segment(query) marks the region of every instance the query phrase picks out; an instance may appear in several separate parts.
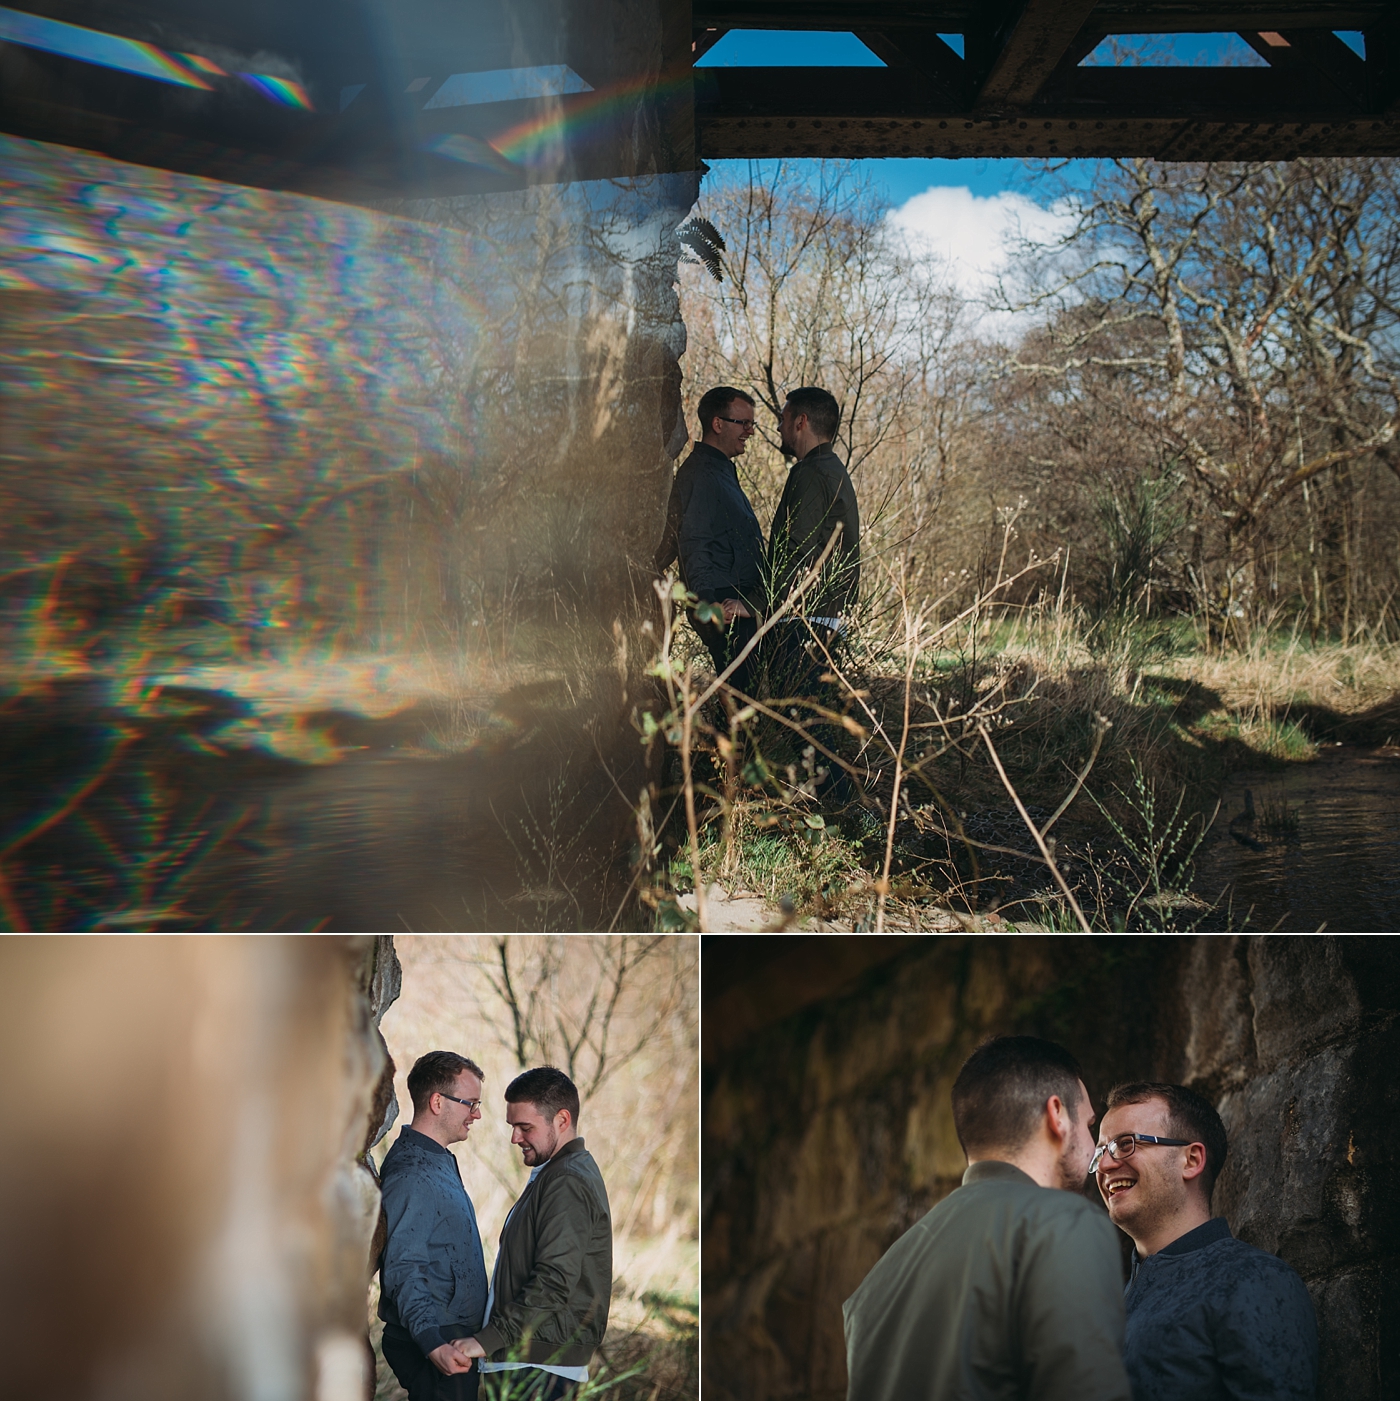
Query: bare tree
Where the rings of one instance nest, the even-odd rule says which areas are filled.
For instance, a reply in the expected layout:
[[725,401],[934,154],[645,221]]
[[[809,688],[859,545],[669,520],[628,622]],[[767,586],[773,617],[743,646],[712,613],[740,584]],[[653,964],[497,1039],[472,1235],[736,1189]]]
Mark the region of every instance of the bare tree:
[[1306,160],[1283,164],[1162,164],[1135,158],[1103,163],[1091,188],[1079,197],[1077,224],[1056,246],[1026,244],[1023,254],[1041,270],[1035,293],[1017,304],[1047,311],[1045,330],[1026,338],[1006,362],[1024,398],[1036,379],[1055,386],[1041,401],[1055,427],[1061,468],[1083,447],[1102,447],[1107,435],[1138,477],[1172,465],[1185,475],[1195,538],[1187,565],[1195,590],[1224,617],[1276,596],[1280,555],[1292,548],[1298,498],[1308,484],[1303,514],[1313,511],[1317,490],[1354,492],[1357,472],[1379,462],[1399,472],[1400,368],[1395,295],[1400,266],[1394,171],[1384,160]]
[[[707,188],[703,208],[727,240],[718,283],[700,268],[682,270],[682,296],[688,330],[685,397],[690,408],[709,387],[725,381],[750,390],[775,419],[789,390],[816,383],[833,391],[844,410],[836,448],[846,458],[860,495],[866,553],[901,552],[916,536],[928,543],[949,473],[956,469],[982,397],[975,356],[965,353],[970,327],[964,303],[951,290],[943,263],[907,242],[885,219],[886,207],[872,188],[839,162],[825,162],[812,180],[784,163],[750,166],[746,179]],[[761,518],[775,507],[786,473],[771,426],[737,464]]]
[[482,1009],[483,1018],[520,1068],[544,1062],[563,1068],[586,1098],[651,1044],[662,1027],[682,1010],[694,980],[694,951],[690,941],[658,936],[609,935],[579,941],[563,935],[501,936],[491,939],[491,956],[479,962],[500,1006]]

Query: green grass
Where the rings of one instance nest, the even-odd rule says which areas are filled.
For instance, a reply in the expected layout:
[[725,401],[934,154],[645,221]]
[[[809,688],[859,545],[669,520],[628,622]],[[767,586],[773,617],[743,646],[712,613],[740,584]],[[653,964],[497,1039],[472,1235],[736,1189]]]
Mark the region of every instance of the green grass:
[[[866,852],[862,840],[850,838],[817,814],[774,820],[762,802],[742,800],[735,807],[736,838],[727,850],[719,821],[705,828],[699,853],[705,880],[718,883],[731,893],[750,891],[776,904],[789,899],[799,913],[832,912],[852,893],[869,887],[869,872],[861,865]],[[683,892],[695,888],[690,862],[682,856],[670,862],[669,872],[673,888]]]

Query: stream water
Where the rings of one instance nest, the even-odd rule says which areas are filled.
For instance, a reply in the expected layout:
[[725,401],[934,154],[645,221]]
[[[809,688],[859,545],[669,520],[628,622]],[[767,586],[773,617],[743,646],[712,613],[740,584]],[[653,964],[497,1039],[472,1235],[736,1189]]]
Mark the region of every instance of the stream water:
[[[1210,838],[1197,859],[1196,892],[1203,898],[1219,902],[1217,914],[1205,923],[1239,930],[1293,932],[1389,932],[1400,930],[1400,748],[1334,745],[1322,749],[1316,762],[1235,775],[1223,793],[1221,809]],[[1252,793],[1256,816],[1252,825],[1242,821],[1246,791]]]

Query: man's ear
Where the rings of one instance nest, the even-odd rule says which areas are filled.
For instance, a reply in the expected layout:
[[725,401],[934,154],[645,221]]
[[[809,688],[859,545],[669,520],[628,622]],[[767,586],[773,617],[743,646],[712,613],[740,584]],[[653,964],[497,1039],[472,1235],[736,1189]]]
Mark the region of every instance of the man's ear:
[[1185,1150],[1185,1161],[1182,1171],[1183,1179],[1189,1181],[1197,1179],[1205,1170],[1207,1159],[1205,1145],[1198,1143],[1192,1143]]
[[1073,1118],[1060,1096],[1052,1094],[1046,1101],[1045,1110],[1049,1130],[1053,1137],[1060,1139],[1067,1138],[1073,1129]]

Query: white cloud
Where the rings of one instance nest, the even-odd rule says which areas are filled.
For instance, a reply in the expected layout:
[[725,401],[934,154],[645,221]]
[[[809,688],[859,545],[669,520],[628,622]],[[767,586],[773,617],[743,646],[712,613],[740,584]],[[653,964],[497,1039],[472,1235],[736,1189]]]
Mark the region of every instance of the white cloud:
[[1013,255],[1018,240],[1025,236],[1047,240],[1063,232],[1069,219],[1064,211],[1043,207],[1019,192],[1003,191],[991,196],[975,196],[968,187],[936,186],[914,196],[886,216],[890,224],[907,238],[912,246],[946,260],[950,281],[963,296],[981,302],[995,292],[998,276],[1014,272]]

